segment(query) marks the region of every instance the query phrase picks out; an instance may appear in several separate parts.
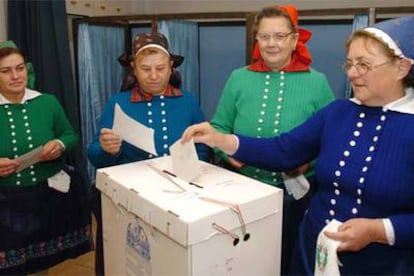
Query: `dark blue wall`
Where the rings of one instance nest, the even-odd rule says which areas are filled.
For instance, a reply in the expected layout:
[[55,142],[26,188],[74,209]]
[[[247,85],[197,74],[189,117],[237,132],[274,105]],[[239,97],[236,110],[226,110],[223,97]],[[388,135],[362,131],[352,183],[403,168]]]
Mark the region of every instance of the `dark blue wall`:
[[303,25],[303,27],[311,31],[313,35],[311,39],[307,44],[313,57],[312,67],[326,75],[331,86],[337,98],[344,98],[344,94],[346,85],[346,74],[342,71],[341,66],[345,60],[345,43],[352,30],[352,22],[348,24],[330,24],[324,23]]
[[245,65],[246,41],[245,30],[245,26],[202,26],[199,30],[200,44],[200,103],[207,119],[211,119],[213,115],[224,85],[230,74],[234,69]]

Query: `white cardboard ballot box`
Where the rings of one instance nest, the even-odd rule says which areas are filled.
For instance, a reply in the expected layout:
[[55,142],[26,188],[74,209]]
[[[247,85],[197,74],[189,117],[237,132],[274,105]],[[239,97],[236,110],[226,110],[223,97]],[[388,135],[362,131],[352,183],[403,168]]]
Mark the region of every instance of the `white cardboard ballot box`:
[[101,191],[102,203],[105,275],[189,275],[199,276],[210,275],[280,275],[280,261],[283,191],[255,180],[210,164],[200,161],[202,174],[190,184],[172,176],[173,182],[155,171],[151,166],[172,173],[171,157],[161,157],[155,159],[98,169],[96,187]]

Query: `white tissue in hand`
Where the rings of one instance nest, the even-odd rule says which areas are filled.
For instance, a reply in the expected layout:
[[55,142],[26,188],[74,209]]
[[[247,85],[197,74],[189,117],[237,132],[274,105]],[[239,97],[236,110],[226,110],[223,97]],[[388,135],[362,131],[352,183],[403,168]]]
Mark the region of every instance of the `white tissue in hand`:
[[333,232],[337,232],[338,228],[342,223],[334,219],[327,225],[321,231],[318,236],[316,247],[314,276],[320,276],[324,275],[329,276],[340,276],[339,265],[340,265],[337,254],[337,249],[341,242],[329,238],[323,233],[326,231]]

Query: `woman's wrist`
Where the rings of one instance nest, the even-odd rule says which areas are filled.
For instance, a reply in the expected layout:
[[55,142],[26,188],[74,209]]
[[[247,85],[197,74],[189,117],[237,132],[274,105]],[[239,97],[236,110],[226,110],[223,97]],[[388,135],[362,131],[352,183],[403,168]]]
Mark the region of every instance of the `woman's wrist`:
[[66,148],[64,143],[59,139],[55,139],[56,143],[57,141],[59,145],[60,144],[62,152],[66,149],[64,148]]
[[223,137],[220,137],[219,141],[218,139],[219,145],[216,146],[223,150],[226,154],[231,155],[233,155],[237,150],[239,146],[239,140],[237,136],[233,134],[222,134]]

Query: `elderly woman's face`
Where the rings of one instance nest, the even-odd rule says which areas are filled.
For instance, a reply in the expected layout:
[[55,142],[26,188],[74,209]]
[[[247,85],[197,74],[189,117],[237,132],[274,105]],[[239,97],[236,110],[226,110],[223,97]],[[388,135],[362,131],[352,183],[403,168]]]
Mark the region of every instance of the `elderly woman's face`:
[[260,21],[256,38],[258,42],[259,49],[262,57],[266,65],[274,71],[278,71],[289,64],[291,60],[291,55],[296,46],[298,37],[297,33],[293,33],[286,18],[282,17],[275,17],[267,18],[265,17]]
[[172,63],[168,55],[160,51],[160,52],[153,53],[148,55],[139,55],[135,58],[134,63],[134,73],[140,86],[145,92],[150,93],[154,95],[162,95],[165,91],[170,79]]
[[27,81],[27,70],[25,62],[22,56],[18,54],[11,54],[0,59],[0,93],[4,96],[9,99],[13,99],[20,95],[24,94],[25,89]]
[[397,62],[393,62],[379,43],[370,39],[356,38],[350,45],[347,56],[346,63],[348,77],[352,85],[355,97],[360,100],[363,104],[370,106],[382,106],[401,97],[401,89],[398,89],[402,83],[399,73]]

